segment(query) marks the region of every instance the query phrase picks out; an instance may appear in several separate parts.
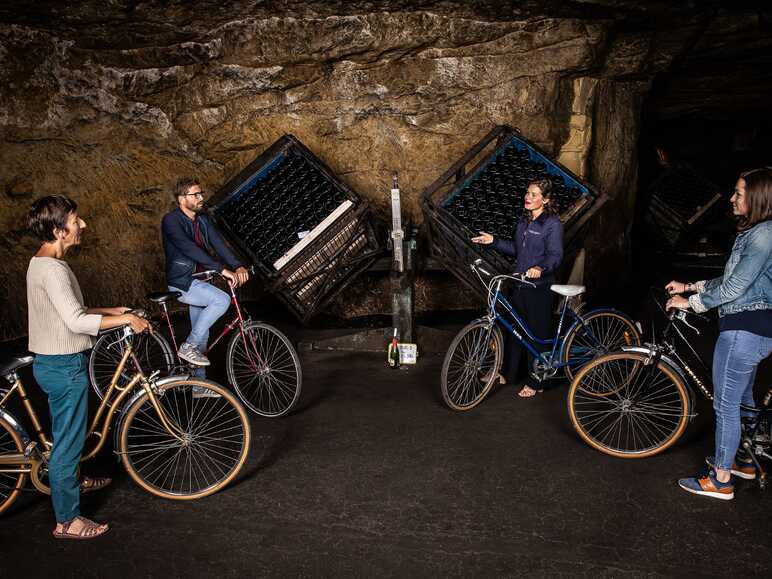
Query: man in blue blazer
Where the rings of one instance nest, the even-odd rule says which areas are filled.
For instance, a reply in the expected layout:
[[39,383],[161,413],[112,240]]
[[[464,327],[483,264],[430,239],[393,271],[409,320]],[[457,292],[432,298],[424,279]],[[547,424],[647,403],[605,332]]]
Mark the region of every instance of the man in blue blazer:
[[224,242],[213,223],[204,212],[204,194],[198,181],[192,178],[182,178],[175,184],[174,195],[178,207],[163,217],[162,224],[163,243],[166,259],[166,274],[169,291],[178,291],[183,294],[178,300],[190,306],[191,332],[177,353],[181,359],[198,366],[207,366],[211,363],[203,353],[206,349],[209,336],[209,329],[230,307],[230,295],[208,283],[191,277],[198,271],[217,270],[236,288],[250,279],[248,271],[233,254]]

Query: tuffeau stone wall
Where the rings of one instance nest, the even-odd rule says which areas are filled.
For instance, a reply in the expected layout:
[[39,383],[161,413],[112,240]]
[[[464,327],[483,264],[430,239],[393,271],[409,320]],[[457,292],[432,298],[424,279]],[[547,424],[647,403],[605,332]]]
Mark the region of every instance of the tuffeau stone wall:
[[619,258],[633,205],[636,175],[636,147],[640,107],[655,75],[685,51],[699,28],[691,19],[682,20],[677,39],[651,23],[632,3],[597,2],[562,13],[549,3],[379,2],[247,2],[219,3],[202,1],[186,3],[85,2],[66,7],[0,8],[0,273],[0,339],[23,334],[26,324],[24,275],[36,242],[24,234],[24,215],[35,196],[64,192],[75,198],[88,225],[82,249],[70,260],[92,305],[136,305],[147,291],[163,287],[163,259],[158,228],[162,214],[170,208],[170,187],[180,175],[196,175],[213,191],[284,133],[294,133],[347,183],[386,216],[391,171],[399,170],[407,220],[420,223],[419,193],[495,124],[510,124],[615,199],[592,225],[587,262]]

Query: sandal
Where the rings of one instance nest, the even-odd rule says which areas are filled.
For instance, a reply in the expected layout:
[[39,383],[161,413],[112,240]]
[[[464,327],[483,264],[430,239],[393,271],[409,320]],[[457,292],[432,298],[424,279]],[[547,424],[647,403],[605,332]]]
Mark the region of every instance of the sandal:
[[518,392],[518,396],[522,398],[530,398],[535,396],[543,392],[543,390],[538,390],[526,385]]
[[113,481],[110,478],[98,477],[93,478],[84,476],[80,483],[80,489],[81,493],[86,493],[99,490],[108,486]]
[[[109,531],[109,524],[100,524],[80,516],[78,516],[68,522],[62,523],[61,530],[54,529],[52,534],[54,538],[59,539],[86,540],[95,538]],[[70,528],[75,521],[81,522],[81,528],[76,532],[70,532]]]

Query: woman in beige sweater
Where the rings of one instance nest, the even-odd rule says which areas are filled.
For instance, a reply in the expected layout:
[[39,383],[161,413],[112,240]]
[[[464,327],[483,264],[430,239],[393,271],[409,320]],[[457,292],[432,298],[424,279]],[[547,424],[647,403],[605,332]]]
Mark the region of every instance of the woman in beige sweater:
[[81,235],[87,224],[78,216],[76,203],[65,196],[57,195],[40,198],[32,204],[28,221],[29,228],[41,242],[41,246],[30,262],[27,274],[27,292],[29,316],[29,350],[36,354],[32,369],[35,379],[48,396],[52,424],[53,446],[49,462],[49,479],[53,504],[57,523],[52,535],[61,539],[90,539],[105,533],[110,527],[106,524],[98,524],[79,515],[80,493],[104,488],[111,480],[86,478],[79,482],[78,469],[86,433],[88,381],[86,351],[92,347],[92,338],[101,330],[129,324],[136,333],[149,329],[148,321],[128,313],[129,308],[86,308],[77,279],[64,259],[68,249],[81,243]]

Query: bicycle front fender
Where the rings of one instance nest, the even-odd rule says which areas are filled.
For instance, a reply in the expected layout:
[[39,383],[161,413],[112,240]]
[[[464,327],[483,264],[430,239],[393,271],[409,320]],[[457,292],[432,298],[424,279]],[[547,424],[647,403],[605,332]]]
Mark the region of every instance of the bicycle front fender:
[[[127,411],[145,392],[144,388],[139,388],[122,407],[119,412],[119,414],[113,434],[114,446],[114,450],[117,451],[119,447],[119,436]],[[154,382],[157,386],[161,386],[171,382],[187,379],[191,377],[189,374],[179,374],[165,377]],[[205,381],[205,379],[200,379]]]

